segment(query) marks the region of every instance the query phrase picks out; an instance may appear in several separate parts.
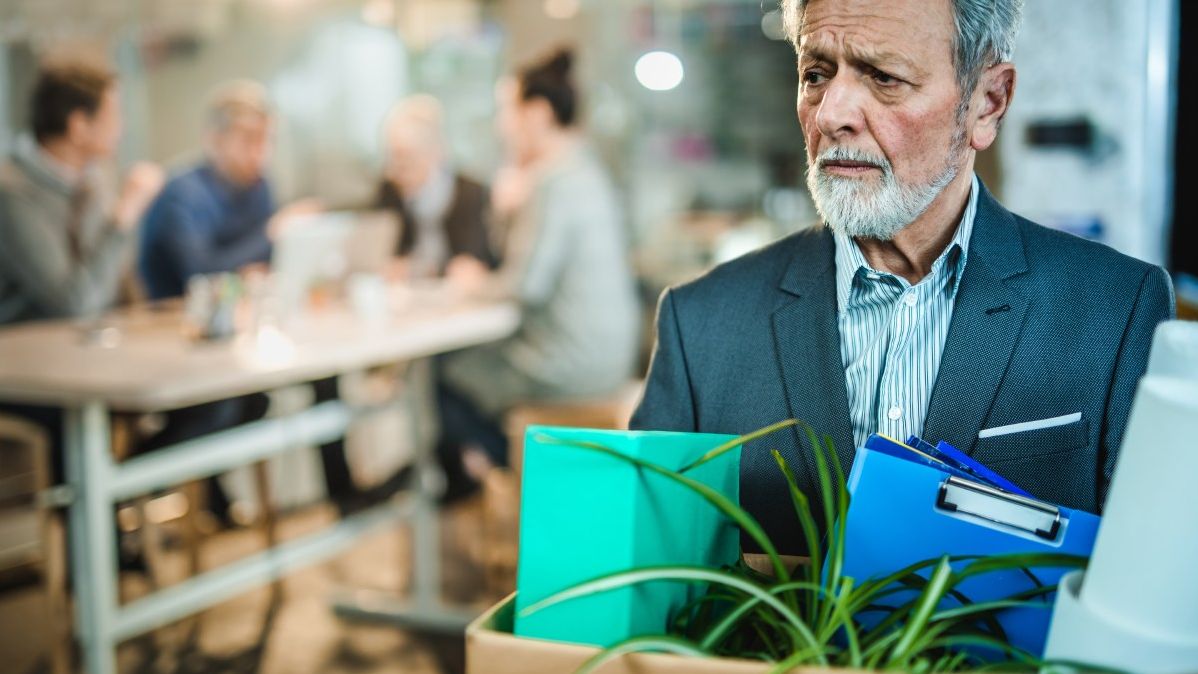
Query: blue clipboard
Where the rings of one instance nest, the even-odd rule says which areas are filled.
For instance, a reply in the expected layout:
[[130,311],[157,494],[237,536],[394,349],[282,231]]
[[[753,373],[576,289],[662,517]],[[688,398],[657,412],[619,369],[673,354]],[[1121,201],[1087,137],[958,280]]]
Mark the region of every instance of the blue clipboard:
[[[1096,515],[1031,499],[962,477],[959,472],[917,456],[869,449],[859,447],[847,484],[851,497],[846,526],[844,573],[861,581],[888,574],[919,561],[942,556],[983,556],[1021,552],[1047,552],[1090,556],[1100,521]],[[1042,597],[1043,607],[1010,609],[997,615],[1012,645],[1042,657],[1050,623],[1054,596]],[[1035,587],[1033,580],[1019,570],[984,574],[964,581],[958,588],[974,602],[1003,599]],[[1038,568],[1031,570],[1043,584],[1056,584],[1067,569]]]

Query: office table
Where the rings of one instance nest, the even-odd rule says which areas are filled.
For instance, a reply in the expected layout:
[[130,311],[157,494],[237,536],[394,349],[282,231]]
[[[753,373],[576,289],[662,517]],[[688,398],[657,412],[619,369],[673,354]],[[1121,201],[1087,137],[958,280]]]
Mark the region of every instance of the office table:
[[[115,670],[115,649],[118,642],[200,611],[247,590],[271,582],[291,570],[333,557],[370,531],[409,517],[413,526],[413,612],[435,622],[445,611],[439,602],[438,551],[434,480],[420,478],[408,498],[345,518],[328,529],[272,547],[256,555],[199,575],[123,605],[118,605],[114,504],[160,489],[224,472],[294,448],[316,445],[342,436],[354,417],[379,411],[377,406],[357,408],[341,400],[325,402],[293,414],[261,420],[116,462],[110,447],[109,412],[149,413],[230,398],[394,363],[425,362],[429,356],[504,338],[515,331],[520,317],[515,305],[467,300],[438,287],[404,290],[404,300],[384,315],[368,321],[342,305],[309,313],[285,329],[267,326],[223,342],[198,342],[184,337],[182,308],[138,308],[115,313],[90,326],[68,321],[33,323],[0,330],[0,401],[63,407],[65,414],[65,442],[71,569],[75,598],[75,632],[81,643],[85,670],[91,674],[112,674]],[[436,475],[435,463],[417,442],[415,458],[418,476]],[[410,387],[390,404],[410,404]]]

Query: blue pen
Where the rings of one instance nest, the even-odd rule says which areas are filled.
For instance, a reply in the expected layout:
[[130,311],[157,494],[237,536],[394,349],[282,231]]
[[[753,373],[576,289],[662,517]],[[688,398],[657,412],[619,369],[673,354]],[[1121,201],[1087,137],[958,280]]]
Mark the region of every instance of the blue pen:
[[1028,497],[1033,497],[1029,493],[946,442],[941,441],[935,446],[917,436],[912,435],[907,440],[907,444],[937,459],[966,473],[975,479],[1007,492]]

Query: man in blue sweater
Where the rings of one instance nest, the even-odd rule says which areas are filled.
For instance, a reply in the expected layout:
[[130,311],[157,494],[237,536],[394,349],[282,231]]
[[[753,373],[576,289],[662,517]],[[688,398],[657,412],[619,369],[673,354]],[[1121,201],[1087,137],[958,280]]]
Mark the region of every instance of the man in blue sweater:
[[[302,201],[277,211],[271,187],[265,173],[271,149],[272,113],[264,87],[254,82],[236,81],[223,86],[214,96],[209,110],[204,159],[198,165],[171,178],[149,210],[142,227],[139,267],[150,300],[183,296],[189,279],[196,275],[241,271],[270,261],[273,241],[292,217],[316,211],[314,204]],[[203,406],[203,414],[189,409],[186,420],[172,419],[168,425],[177,432],[157,441],[162,445],[260,417],[266,410],[265,396],[255,395]],[[358,508],[365,497],[355,488],[345,457],[343,442],[338,440],[320,447],[328,492],[343,513]],[[317,403],[337,398],[336,377],[314,382]],[[223,516],[223,497],[214,489],[214,512]]]
[[310,208],[302,204],[276,213],[276,205],[265,170],[269,157],[272,120],[263,90],[257,83],[237,82],[228,85],[216,95],[209,114],[205,160],[171,179],[151,207],[143,224],[139,266],[149,297],[154,300],[184,295],[187,282],[193,275],[240,271],[245,267],[270,261],[272,236],[292,210]]

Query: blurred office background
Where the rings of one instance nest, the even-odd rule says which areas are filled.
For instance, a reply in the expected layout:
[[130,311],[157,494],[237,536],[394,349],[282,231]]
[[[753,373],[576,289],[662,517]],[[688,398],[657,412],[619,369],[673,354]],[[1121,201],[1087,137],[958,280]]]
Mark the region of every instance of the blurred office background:
[[[280,203],[312,196],[333,207],[356,207],[371,201],[383,163],[382,123],[393,102],[412,93],[429,93],[442,101],[453,164],[484,184],[491,182],[503,156],[495,131],[496,83],[507,72],[558,45],[575,48],[584,128],[614,178],[623,210],[649,339],[652,304],[662,289],[795,230],[815,224],[816,216],[803,184],[804,145],[794,113],[797,72],[774,0],[0,0],[0,147],[8,147],[27,126],[27,103],[39,62],[57,54],[87,54],[119,73],[125,128],[113,172],[145,159],[176,169],[199,157],[206,96],[216,85],[234,78],[252,78],[265,84],[280,115],[271,173]],[[1044,224],[1097,240],[1171,270],[1183,303],[1198,304],[1198,198],[1190,187],[1198,73],[1198,46],[1180,37],[1198,30],[1198,6],[1179,0],[1029,0],[1016,54],[1019,75],[1016,100],[997,143],[979,162],[979,174],[1008,208]],[[290,580],[289,598],[265,637],[262,632],[268,601],[259,595],[213,610],[198,649],[226,660],[171,660],[169,641],[156,637],[120,660],[127,671],[434,671],[448,664],[436,645],[400,636],[390,627],[346,625],[329,614],[323,591],[346,576],[369,585],[403,584],[398,561],[371,567],[373,559],[399,559],[403,536],[362,544],[330,578],[309,570]],[[27,574],[5,575],[0,604],[0,670],[18,672],[41,671],[47,645],[32,628],[41,611]],[[306,527],[302,507],[320,499],[314,458],[285,460],[274,467],[281,503],[301,513],[293,526]],[[464,560],[479,560],[474,519],[460,513],[448,526]],[[226,558],[254,542],[233,532],[213,559]],[[472,581],[469,563],[459,577]]]
[[[667,266],[687,265],[739,249],[724,236],[742,225],[748,228],[737,241],[763,241],[811,223],[815,217],[802,185],[803,143],[792,111],[796,77],[774,0],[210,0],[5,0],[0,6],[0,144],[9,141],[26,124],[26,102],[39,59],[60,52],[87,52],[116,66],[128,126],[119,151],[122,163],[144,158],[171,167],[197,156],[205,93],[229,78],[250,77],[266,83],[282,116],[272,172],[281,201],[309,195],[337,205],[367,201],[380,165],[380,127],[386,111],[399,96],[429,92],[445,102],[454,161],[464,171],[486,182],[500,159],[492,124],[496,78],[555,45],[577,48],[585,125],[621,186],[637,251],[658,266],[648,273],[668,277]],[[1131,255],[1193,273],[1192,238],[1173,218],[1189,211],[1173,185],[1184,185],[1186,125],[1193,56],[1180,38],[1193,10],[1172,0],[1125,3],[1112,0],[1029,0],[1016,55],[1019,77],[1017,98],[998,145],[981,161],[982,176],[1005,204],[1033,219],[1106,242]],[[694,248],[659,245],[670,236],[695,236]],[[638,59],[657,50],[677,57],[647,61],[638,75]]]

